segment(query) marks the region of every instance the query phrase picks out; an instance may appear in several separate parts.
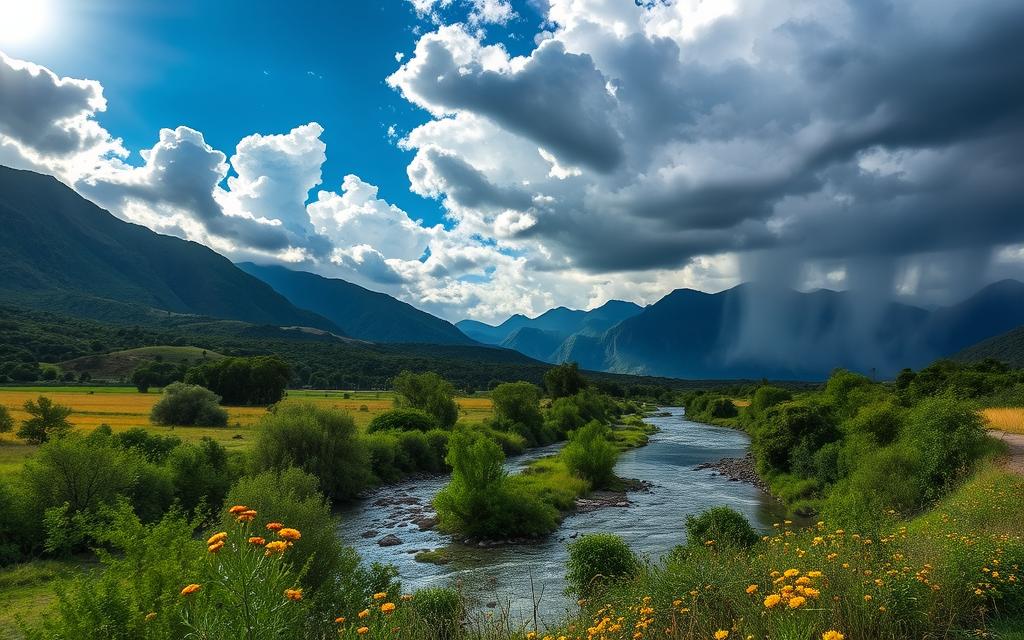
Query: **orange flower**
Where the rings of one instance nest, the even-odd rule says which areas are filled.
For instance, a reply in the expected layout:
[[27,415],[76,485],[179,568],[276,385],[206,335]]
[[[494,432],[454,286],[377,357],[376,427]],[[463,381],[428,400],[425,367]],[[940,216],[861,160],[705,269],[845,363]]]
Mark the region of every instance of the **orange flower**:
[[248,538],[248,543],[253,545],[262,546],[266,544],[265,538],[257,536],[253,536]]
[[286,589],[284,593],[285,597],[289,600],[294,601],[301,601],[303,597],[303,591],[300,587],[296,589]]
[[180,591],[180,595],[185,596],[191,595],[199,591],[202,587],[198,584],[193,583],[186,586]]
[[240,505],[236,505],[231,507],[228,511],[230,514],[235,515],[239,514],[248,510],[247,506]]
[[395,604],[390,602],[385,602],[387,603],[382,604],[380,608],[381,612],[387,614],[391,613],[395,610],[396,606]]
[[346,620],[346,618],[342,616],[338,616],[340,617],[335,618],[334,622],[337,624],[343,624]]
[[381,600],[387,597],[387,593],[385,592],[380,592],[373,594],[373,596],[372,596],[374,600]]
[[359,635],[363,635],[367,633],[368,633],[369,629],[368,627],[364,626],[357,628],[357,632]]
[[250,522],[254,519],[257,514],[256,510],[247,510],[240,513],[235,517],[238,522]]
[[228,536],[227,532],[218,532],[211,536],[207,541],[207,545],[213,545],[219,542],[226,540]]
[[213,554],[217,553],[222,549],[225,543],[221,540],[217,542],[208,546],[208,552]]
[[301,539],[301,534],[298,530],[291,528],[282,528],[277,531],[278,536],[286,540],[293,541]]
[[271,522],[266,525],[266,529],[270,531],[278,531],[283,528],[283,524],[279,522]]
[[789,608],[794,609],[798,608],[802,606],[806,603],[806,598],[802,596],[794,596],[789,600],[788,604]]
[[766,608],[771,608],[779,604],[781,600],[781,596],[777,594],[771,594],[764,599],[763,603]]
[[369,609],[364,609],[358,613],[358,617],[361,619],[366,618],[370,613]]
[[275,554],[279,555],[284,553],[287,548],[287,542],[283,541],[273,541],[265,545],[265,555],[270,556]]
[[745,590],[747,594],[752,594],[756,593],[758,589],[758,585],[754,584],[750,584]]

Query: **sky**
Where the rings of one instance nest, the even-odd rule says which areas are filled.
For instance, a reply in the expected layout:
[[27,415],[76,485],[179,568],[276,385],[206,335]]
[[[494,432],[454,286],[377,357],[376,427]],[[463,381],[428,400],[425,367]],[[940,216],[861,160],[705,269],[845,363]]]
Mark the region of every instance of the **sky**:
[[1024,273],[1024,50],[1024,5],[1015,0],[702,0],[454,0],[308,1],[0,0],[0,164],[49,173],[121,218],[205,244],[235,260],[285,264],[384,291],[447,319],[502,320],[513,313],[537,314],[556,305],[591,309],[614,297],[649,305],[677,287],[716,291],[750,279],[802,288],[854,289],[925,305],[953,302],[987,282]]

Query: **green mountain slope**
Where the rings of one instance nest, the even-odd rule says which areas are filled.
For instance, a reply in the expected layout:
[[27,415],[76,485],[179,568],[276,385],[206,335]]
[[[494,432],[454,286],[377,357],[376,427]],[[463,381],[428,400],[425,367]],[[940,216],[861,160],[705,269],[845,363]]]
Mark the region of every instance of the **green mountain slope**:
[[975,362],[990,358],[1004,362],[1014,367],[1024,367],[1024,324],[1003,334],[989,338],[966,348],[954,355],[953,359],[965,362]]
[[236,268],[228,259],[199,244],[159,234],[139,225],[130,224],[97,207],[54,178],[0,166],[0,261],[5,275],[0,281],[0,300],[87,317],[135,321],[156,310],[180,314],[194,314],[284,326],[308,326],[340,332],[329,320],[297,307],[266,284]]
[[310,310],[327,318],[351,337],[377,342],[396,343],[473,344],[472,340],[452,324],[385,294],[372,291],[340,279],[327,278],[311,273],[291,270],[281,266],[264,266],[246,262],[236,265],[242,270],[266,283],[297,306]]

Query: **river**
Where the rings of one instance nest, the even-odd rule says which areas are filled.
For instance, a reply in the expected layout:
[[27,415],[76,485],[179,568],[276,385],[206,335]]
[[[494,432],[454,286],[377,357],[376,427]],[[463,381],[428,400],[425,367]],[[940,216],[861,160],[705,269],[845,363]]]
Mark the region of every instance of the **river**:
[[[616,466],[618,476],[651,482],[651,490],[629,493],[629,507],[612,507],[568,515],[554,534],[538,543],[482,548],[453,544],[450,537],[433,530],[422,530],[408,521],[421,513],[429,513],[430,500],[447,482],[447,477],[440,476],[385,486],[341,512],[340,537],[355,548],[366,562],[391,563],[398,568],[405,592],[429,586],[457,586],[479,612],[495,606],[510,610],[514,621],[532,621],[536,601],[538,616],[544,621],[553,622],[577,605],[563,593],[567,542],[582,534],[610,531],[623,537],[634,550],[655,560],[685,540],[684,518],[718,505],[729,505],[747,516],[756,528],[767,529],[780,517],[779,505],[752,485],[729,480],[711,470],[694,468],[701,463],[745,455],[750,440],[741,431],[688,421],[679,407],[659,409],[668,415],[645,419],[660,429],[645,446],[623,453]],[[438,565],[414,561],[416,550],[447,548],[451,563]],[[558,446],[536,449],[508,461],[507,466],[512,473],[528,461],[553,453]],[[390,533],[398,537],[402,543],[382,548],[377,541]]]

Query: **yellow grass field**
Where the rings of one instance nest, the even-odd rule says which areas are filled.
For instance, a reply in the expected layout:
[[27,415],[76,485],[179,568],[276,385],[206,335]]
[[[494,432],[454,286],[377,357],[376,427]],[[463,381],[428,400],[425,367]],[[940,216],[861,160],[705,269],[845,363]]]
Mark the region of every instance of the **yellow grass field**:
[[[160,396],[159,392],[139,393],[132,387],[36,388],[0,387],[0,405],[7,406],[17,425],[28,416],[23,409],[24,402],[45,395],[57,403],[71,407],[73,411],[69,419],[76,430],[89,431],[102,424],[107,424],[116,432],[142,426],[150,431],[176,436],[186,441],[195,441],[208,436],[230,449],[240,450],[249,446],[254,438],[255,424],[267,411],[261,407],[226,407],[229,414],[228,426],[221,428],[195,427],[166,427],[151,425],[148,419],[150,411]],[[378,414],[393,407],[393,394],[389,392],[356,392],[300,390],[289,392],[285,402],[310,402],[321,406],[347,410],[354,418],[358,427],[363,428]],[[16,471],[36,448],[16,439],[13,432],[0,434],[0,477]],[[492,403],[488,397],[457,398],[462,419],[472,422],[478,422],[491,415]]]
[[989,428],[999,429],[1011,433],[1024,434],[1024,408],[987,408],[981,411]]

